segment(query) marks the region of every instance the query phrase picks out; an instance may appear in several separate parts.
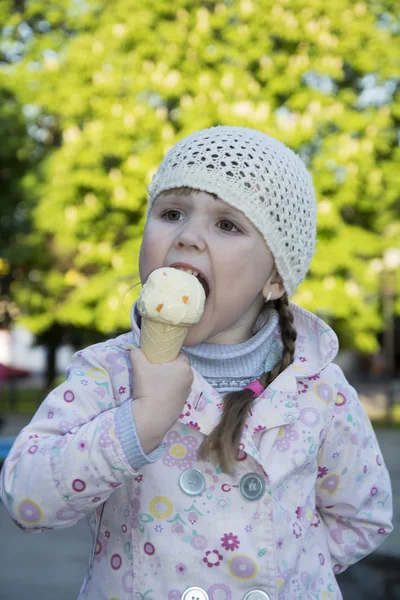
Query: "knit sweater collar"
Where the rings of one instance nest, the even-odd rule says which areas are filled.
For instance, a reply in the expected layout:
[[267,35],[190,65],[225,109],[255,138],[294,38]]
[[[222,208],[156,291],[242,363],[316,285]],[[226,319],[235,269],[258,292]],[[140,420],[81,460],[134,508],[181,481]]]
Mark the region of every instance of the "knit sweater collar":
[[[183,346],[182,351],[190,358],[192,366],[212,385],[218,389],[241,389],[253,380],[258,378],[265,372],[267,359],[277,340],[278,313],[273,309],[265,309],[254,326],[254,334],[250,339],[242,343],[234,344],[217,344],[201,343],[191,347]],[[278,354],[275,347],[274,354]],[[267,368],[271,368],[268,364]]]
[[[273,308],[265,308],[258,318],[253,328],[253,336],[247,341],[237,344],[219,344],[201,343],[191,347],[183,346],[181,351],[189,357],[193,368],[216,389],[221,392],[233,391],[241,389],[271,369],[281,357],[282,345],[278,324],[279,318],[277,311]],[[136,327],[140,328],[140,317],[135,306],[133,312]]]

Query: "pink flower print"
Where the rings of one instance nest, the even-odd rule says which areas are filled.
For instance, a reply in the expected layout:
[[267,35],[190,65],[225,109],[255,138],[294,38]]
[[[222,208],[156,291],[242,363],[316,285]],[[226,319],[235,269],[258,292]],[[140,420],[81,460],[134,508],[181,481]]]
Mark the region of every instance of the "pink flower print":
[[296,516],[298,520],[301,520],[302,516],[302,512],[303,512],[301,507],[297,507],[296,511],[295,512]]
[[121,395],[125,394],[126,390],[126,387],[122,386],[121,385],[118,391],[120,395]]
[[189,521],[192,525],[196,523],[198,519],[198,515],[194,511],[190,511],[188,515],[188,519]]
[[378,529],[377,532],[379,534],[386,534],[387,532],[385,528],[383,527],[382,527]]
[[299,357],[299,360],[304,363],[305,362],[307,362],[307,358],[305,357]]
[[366,467],[368,466],[364,465],[363,470],[364,475],[366,473],[367,473],[368,468]]
[[317,527],[321,524],[321,521],[319,516],[318,513],[315,513],[312,521],[311,525],[316,528]]
[[187,569],[186,565],[183,564],[183,563],[179,563],[175,566],[175,570],[177,574],[182,574],[182,575],[186,573]]
[[222,560],[223,560],[223,556],[221,554],[220,555],[218,550],[214,549],[214,550],[206,552],[202,562],[206,563],[207,567],[211,568],[214,567],[219,566]]
[[143,479],[143,475],[141,474],[139,475],[135,478],[135,482],[136,480],[139,484]]
[[252,525],[247,525],[245,526],[245,530],[247,533],[251,533],[253,529]]
[[253,429],[253,435],[264,431],[267,429],[266,426],[259,425]]
[[317,478],[322,478],[328,473],[328,469],[326,467],[322,467],[318,466],[318,474]]
[[304,382],[299,380],[298,382],[299,388],[299,393],[306,393],[308,388],[309,388],[309,385],[305,383]]
[[191,413],[191,404],[190,404],[186,402],[184,407],[184,411],[180,416],[181,420],[182,419],[185,417],[189,417]]
[[194,549],[199,550],[204,550],[207,545],[207,540],[205,536],[199,535],[195,535],[192,539],[191,541],[191,545]]
[[221,545],[224,549],[228,551],[229,550],[233,552],[234,550],[238,549],[240,545],[240,540],[239,542],[238,537],[231,532],[231,533],[227,534],[226,532],[221,539]]
[[294,430],[292,425],[288,425],[280,428],[278,435],[278,439],[276,443],[276,447],[279,452],[285,452],[290,449],[291,442],[295,441],[299,438],[299,434]]
[[106,531],[105,532],[105,536],[108,540],[109,539],[111,534],[110,533],[108,530]]
[[80,450],[82,452],[87,450],[88,446],[87,442],[84,440],[79,440],[78,445],[78,450]]
[[319,379],[320,379],[320,375],[318,372],[317,374],[310,376],[306,379],[309,381],[315,381]]
[[297,523],[295,522],[292,524],[293,528],[293,534],[295,535],[296,539],[300,538],[302,534],[302,529],[300,525]]
[[282,539],[281,538],[277,540],[276,545],[276,547],[279,551],[282,548],[284,543]]
[[173,430],[168,432],[165,440],[167,448],[162,458],[164,465],[171,467],[177,467],[181,471],[192,468],[193,463],[196,459],[199,442],[194,436],[181,436],[175,431]]
[[101,497],[97,496],[92,499],[92,503],[95,503],[101,501]]
[[192,428],[196,430],[200,431],[200,427],[197,422],[190,421],[188,425]]

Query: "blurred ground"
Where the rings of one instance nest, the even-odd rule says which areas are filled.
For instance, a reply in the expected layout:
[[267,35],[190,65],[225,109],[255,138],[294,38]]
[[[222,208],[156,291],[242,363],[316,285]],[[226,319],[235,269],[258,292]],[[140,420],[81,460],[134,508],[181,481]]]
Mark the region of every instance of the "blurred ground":
[[[0,502],[0,600],[76,600],[80,587],[85,576],[91,541],[91,536],[85,519],[73,527],[37,534],[26,535],[13,524],[2,504]],[[392,479],[394,502],[394,531],[378,550],[358,564],[352,567],[339,577],[339,583],[345,600],[400,600],[400,592],[400,432],[398,428],[389,428],[377,427],[376,431],[382,451]],[[364,405],[371,417],[384,418],[386,409],[386,397],[383,388],[360,384],[356,386]],[[31,418],[24,415],[6,415],[6,422],[1,431],[1,436],[15,436]]]

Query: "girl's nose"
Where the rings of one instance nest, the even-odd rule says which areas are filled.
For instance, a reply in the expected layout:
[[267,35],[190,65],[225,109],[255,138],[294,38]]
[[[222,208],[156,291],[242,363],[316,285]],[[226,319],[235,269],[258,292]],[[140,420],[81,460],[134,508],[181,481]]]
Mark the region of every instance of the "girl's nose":
[[182,228],[176,237],[175,243],[177,248],[193,248],[199,251],[205,250],[206,246],[205,239],[198,226],[188,224]]

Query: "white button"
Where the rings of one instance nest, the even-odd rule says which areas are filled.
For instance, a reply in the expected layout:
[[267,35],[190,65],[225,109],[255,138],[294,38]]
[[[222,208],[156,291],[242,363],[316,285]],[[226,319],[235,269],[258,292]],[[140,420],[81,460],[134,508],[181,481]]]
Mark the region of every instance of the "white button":
[[182,597],[181,595],[181,600],[209,600],[209,596],[207,592],[202,588],[197,586],[192,586],[183,592]]
[[189,469],[183,472],[182,472],[179,478],[179,485],[182,491],[186,494],[192,496],[196,496],[201,494],[205,490],[206,486],[204,475],[199,470],[193,469]]
[[261,476],[256,473],[247,473],[241,478],[240,482],[239,487],[241,494],[246,500],[255,501],[259,499],[264,495],[266,486],[265,482],[262,476]]
[[271,599],[270,595],[263,591],[259,589],[253,589],[246,593],[246,594],[243,598],[243,600],[271,600]]

